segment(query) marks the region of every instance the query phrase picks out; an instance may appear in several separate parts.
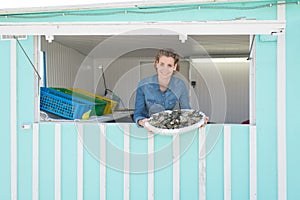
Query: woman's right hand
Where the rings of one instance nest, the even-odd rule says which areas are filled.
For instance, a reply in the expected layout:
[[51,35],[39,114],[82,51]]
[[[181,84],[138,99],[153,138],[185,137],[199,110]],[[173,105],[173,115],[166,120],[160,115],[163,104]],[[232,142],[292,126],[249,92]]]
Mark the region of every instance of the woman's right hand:
[[142,119],[138,121],[138,124],[147,130],[149,134],[150,133],[153,134],[153,132],[146,127],[145,128],[145,123],[151,120],[148,118],[144,118],[146,119]]
[[145,119],[138,120],[138,124],[141,126],[145,128],[145,123],[151,120],[148,118],[143,118]]

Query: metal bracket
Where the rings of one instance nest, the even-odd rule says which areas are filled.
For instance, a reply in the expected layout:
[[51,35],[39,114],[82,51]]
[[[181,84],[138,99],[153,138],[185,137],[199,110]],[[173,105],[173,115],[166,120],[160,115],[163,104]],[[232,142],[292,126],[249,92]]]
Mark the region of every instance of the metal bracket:
[[272,30],[271,35],[281,35],[285,33],[285,29],[283,28],[281,29],[278,30],[280,31],[273,31]]
[[49,43],[52,43],[53,39],[54,41],[54,36],[52,35],[46,35],[45,38]]
[[187,34],[180,34],[179,37],[179,41],[180,39],[181,43],[185,43],[185,42],[187,39]]
[[1,40],[14,40],[16,38],[19,40],[27,40],[27,35],[1,35]]

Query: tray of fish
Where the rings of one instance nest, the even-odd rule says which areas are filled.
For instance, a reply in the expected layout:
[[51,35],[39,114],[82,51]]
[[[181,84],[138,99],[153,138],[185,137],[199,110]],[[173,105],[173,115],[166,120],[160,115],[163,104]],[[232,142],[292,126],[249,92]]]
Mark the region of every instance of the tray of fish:
[[184,109],[180,110],[168,110],[153,114],[151,116],[149,121],[145,123],[145,127],[152,132],[167,135],[179,134],[193,130],[198,128],[202,125],[204,124],[205,114],[202,112],[195,110],[187,109]]

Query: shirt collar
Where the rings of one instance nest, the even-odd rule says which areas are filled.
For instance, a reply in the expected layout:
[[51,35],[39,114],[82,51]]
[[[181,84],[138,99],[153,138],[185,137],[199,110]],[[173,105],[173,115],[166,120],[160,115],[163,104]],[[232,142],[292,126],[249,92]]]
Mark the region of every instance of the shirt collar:
[[155,90],[160,90],[160,88],[158,82],[158,76],[156,73],[154,76],[153,74],[152,80],[152,84],[151,84]]
[[[174,82],[174,78],[172,74],[167,90],[165,91],[169,90],[174,91],[174,90],[176,87],[176,86]],[[158,83],[158,74],[157,74],[153,76],[153,84],[154,82],[153,86],[156,90],[160,90],[160,87]]]

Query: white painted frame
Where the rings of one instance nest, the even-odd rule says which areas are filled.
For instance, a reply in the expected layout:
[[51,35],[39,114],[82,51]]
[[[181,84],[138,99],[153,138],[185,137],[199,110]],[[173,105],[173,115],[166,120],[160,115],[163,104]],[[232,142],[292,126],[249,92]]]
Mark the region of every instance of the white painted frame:
[[[278,186],[278,200],[283,200],[287,199],[287,181],[286,174],[287,176],[286,157],[286,38],[285,33],[277,36],[277,150],[277,154]],[[277,7],[277,20],[286,20],[286,4],[278,4]]]
[[[10,35],[44,35],[48,36],[63,35],[149,35],[149,31],[151,28],[151,35],[164,35],[162,34],[171,35],[178,35],[179,38],[189,35],[245,35],[268,34],[284,34],[285,30],[285,20],[232,20],[230,21],[202,21],[184,22],[180,21],[170,22],[61,22],[51,23],[47,22],[41,23],[0,23],[0,33]],[[255,100],[250,102],[250,112],[252,112],[250,115],[252,124],[255,124],[255,114],[252,109],[255,109]],[[39,104],[36,97],[35,102],[36,108]],[[35,119],[39,118],[39,112],[36,113]],[[167,30],[162,32],[161,30]]]
[[180,200],[180,158],[180,138],[179,134],[177,134],[173,136],[173,200]]
[[33,126],[32,145],[32,200],[38,200],[39,198],[39,125],[38,123],[34,123]]
[[252,49],[249,56],[250,61],[249,64],[249,118],[250,122],[248,122],[252,125],[256,125],[256,64],[255,66],[256,60],[256,39],[254,35],[250,35],[250,44],[249,44],[250,46],[254,37],[254,39]]
[[10,96],[10,121],[11,147],[10,151],[11,155],[11,199],[17,199],[18,197],[17,193],[18,189],[17,178],[18,174],[17,173],[18,164],[17,159],[17,110],[17,42],[13,39],[10,43]]
[[148,200],[154,200],[154,167],[155,167],[154,164],[154,138],[153,134],[149,133],[147,134],[151,135],[148,137]]
[[223,149],[224,163],[224,200],[231,200],[231,127],[229,126],[224,126],[224,145]]
[[78,129],[77,142],[77,200],[83,200],[84,198],[83,192],[84,188],[83,182],[84,180],[84,164],[83,166],[84,160],[84,144],[83,146],[84,140],[84,128],[83,124],[79,123],[77,125]]
[[[34,83],[38,85],[34,87],[34,101],[36,106],[34,106],[34,114],[35,112],[34,118],[34,122],[39,122],[40,106],[40,94],[39,87],[42,86],[42,81],[43,81],[42,79],[40,83],[39,81],[39,77],[34,73]],[[37,68],[38,72],[40,72],[40,67],[39,63],[41,63],[39,52],[41,48],[41,36],[34,36],[34,64]]]
[[54,196],[55,200],[60,200],[61,198],[61,124],[55,124],[55,150],[54,154],[55,158],[55,163],[54,170],[55,175],[54,179],[55,183],[54,188]]
[[198,150],[199,171],[199,178],[198,176],[199,182],[198,180],[199,186],[199,194],[198,199],[201,200],[206,200],[206,160],[206,126],[205,126],[197,130],[199,131],[198,135],[198,139],[199,143]]
[[124,174],[123,187],[124,197],[123,195],[123,200],[129,200],[130,198],[130,124],[124,124],[123,128],[124,132],[124,142],[123,140],[124,148]]
[[99,187],[100,195],[100,199],[106,199],[106,125],[103,123],[102,123],[99,125],[100,129],[100,166],[99,170],[100,172],[100,189]]
[[[231,20],[229,21],[200,21],[186,22],[182,21],[168,22],[58,22],[52,23],[48,22],[38,23],[0,23],[0,33],[10,35],[44,35],[48,36],[51,35],[147,35],[151,34],[152,35],[177,35],[181,38],[188,35],[243,35],[266,34],[279,34],[284,32],[285,28],[285,20]],[[162,32],[162,30],[167,30],[166,32]],[[152,33],[148,33],[150,29]]]

